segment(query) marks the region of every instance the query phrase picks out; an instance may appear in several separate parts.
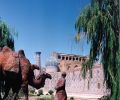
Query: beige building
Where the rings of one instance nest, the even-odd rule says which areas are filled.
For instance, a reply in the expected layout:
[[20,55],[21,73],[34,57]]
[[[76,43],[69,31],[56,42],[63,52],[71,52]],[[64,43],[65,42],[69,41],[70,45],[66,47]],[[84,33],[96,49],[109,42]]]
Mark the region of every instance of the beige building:
[[[70,71],[81,68],[82,64],[83,63],[87,61],[89,59],[88,56],[82,56],[78,55],[68,54],[61,53],[53,52],[50,58],[46,63],[46,69],[48,73],[49,71],[49,70],[55,69],[59,69],[55,71],[60,71],[60,72],[65,71]],[[52,67],[49,66],[53,65],[52,66]],[[56,70],[52,70],[54,71]]]
[[[94,98],[94,100],[96,100],[101,97],[108,94],[108,91],[106,89],[106,85],[104,81],[104,75],[102,65],[97,63],[93,65],[92,71],[93,75],[93,77],[91,78],[89,73],[89,69],[88,72],[86,74],[86,79],[83,79],[82,74],[81,67],[82,69],[82,63],[86,62],[89,58],[88,56],[83,56],[71,54],[67,54],[61,53],[53,52],[50,58],[47,60],[46,65],[46,72],[51,73],[52,77],[52,79],[51,80],[47,80],[45,84],[44,91],[53,90],[55,92],[54,88],[58,79],[60,78],[61,74],[62,71],[66,71],[67,74],[66,79],[66,88],[67,94],[70,98],[72,96],[77,98]],[[90,99],[86,99],[88,100]]]

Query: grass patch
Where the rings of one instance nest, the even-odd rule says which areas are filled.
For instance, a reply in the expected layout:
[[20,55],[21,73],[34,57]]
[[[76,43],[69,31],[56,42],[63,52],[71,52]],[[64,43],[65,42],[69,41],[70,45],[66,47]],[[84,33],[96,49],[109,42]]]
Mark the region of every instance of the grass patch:
[[35,100],[54,100],[54,96],[52,95],[42,95]]

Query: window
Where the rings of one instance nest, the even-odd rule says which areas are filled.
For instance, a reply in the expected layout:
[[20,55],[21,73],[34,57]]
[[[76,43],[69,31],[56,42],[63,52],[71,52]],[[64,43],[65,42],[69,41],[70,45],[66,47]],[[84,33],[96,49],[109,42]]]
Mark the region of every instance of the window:
[[77,68],[78,66],[76,64],[74,68]]
[[97,70],[97,73],[99,73],[99,70]]
[[70,66],[69,65],[67,69],[70,70]]
[[73,62],[75,60],[74,56],[73,58]]
[[85,58],[83,58],[83,62],[85,62]]
[[78,60],[78,58],[75,59]]
[[62,59],[63,60],[66,58],[63,56]]
[[100,83],[98,83],[98,89],[100,89]]
[[69,57],[69,60],[71,60],[71,57]]
[[68,57],[66,57],[66,60],[68,60]]
[[81,58],[79,58],[79,61],[81,61]]
[[58,55],[58,59],[61,59],[61,57],[62,56]]

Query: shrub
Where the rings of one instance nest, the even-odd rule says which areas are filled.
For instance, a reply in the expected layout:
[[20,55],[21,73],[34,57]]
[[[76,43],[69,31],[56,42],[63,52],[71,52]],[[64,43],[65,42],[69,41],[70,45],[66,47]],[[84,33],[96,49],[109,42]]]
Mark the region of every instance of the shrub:
[[7,96],[6,100],[10,100],[12,97],[12,90],[10,90],[8,97]]
[[43,90],[41,88],[38,92],[37,96],[43,95]]
[[75,100],[74,97],[70,97],[70,100]]
[[110,97],[108,96],[104,96],[98,99],[99,100],[110,100]]
[[20,89],[18,96],[21,97],[25,96],[24,95],[24,93],[22,89]]
[[54,100],[54,96],[52,95],[48,95],[46,96],[45,96],[37,98],[37,100]]
[[33,89],[28,91],[31,93],[34,94],[35,90]]
[[49,90],[48,93],[51,95],[54,93],[53,90]]

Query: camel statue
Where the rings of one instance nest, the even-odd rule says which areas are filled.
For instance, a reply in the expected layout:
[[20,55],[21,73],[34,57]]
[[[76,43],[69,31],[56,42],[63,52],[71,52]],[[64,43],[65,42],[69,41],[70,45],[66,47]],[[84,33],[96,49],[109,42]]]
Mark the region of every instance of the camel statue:
[[[0,82],[4,81],[5,83],[5,94],[3,98],[3,100],[7,97],[10,89],[11,87],[13,92],[13,96],[12,100],[16,100],[16,97],[21,87],[22,87],[23,91],[25,95],[25,100],[28,100],[28,84],[38,89],[44,86],[46,78],[47,78],[51,79],[51,75],[47,73],[43,73],[41,74],[35,79],[34,73],[34,69],[39,69],[36,65],[32,65],[27,58],[26,58],[23,50],[21,50],[17,53],[12,51],[11,49],[7,47],[3,47],[3,48],[0,53]],[[2,100],[1,95],[0,98]]]

